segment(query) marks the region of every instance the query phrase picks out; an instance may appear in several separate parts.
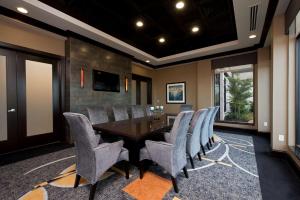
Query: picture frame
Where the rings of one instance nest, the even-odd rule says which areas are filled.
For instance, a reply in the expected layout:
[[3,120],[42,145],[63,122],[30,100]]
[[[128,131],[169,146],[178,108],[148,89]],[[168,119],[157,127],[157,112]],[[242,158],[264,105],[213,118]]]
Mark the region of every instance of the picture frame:
[[170,126],[174,124],[176,117],[177,116],[169,115],[167,117],[167,125]]
[[185,104],[186,102],[186,82],[178,82],[174,83],[167,83],[166,86],[166,103],[169,104]]

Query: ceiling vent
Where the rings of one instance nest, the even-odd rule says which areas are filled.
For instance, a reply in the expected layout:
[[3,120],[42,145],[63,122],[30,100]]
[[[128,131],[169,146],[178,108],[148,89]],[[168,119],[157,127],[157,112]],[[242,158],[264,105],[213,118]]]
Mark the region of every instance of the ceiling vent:
[[259,9],[258,4],[251,6],[250,9],[250,31],[255,31],[257,27],[257,23],[258,9],[258,7]]

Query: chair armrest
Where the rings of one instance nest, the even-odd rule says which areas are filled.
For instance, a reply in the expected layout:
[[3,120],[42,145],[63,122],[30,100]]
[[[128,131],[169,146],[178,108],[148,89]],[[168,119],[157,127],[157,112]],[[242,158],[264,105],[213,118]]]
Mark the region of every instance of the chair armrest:
[[164,133],[164,138],[166,142],[170,143],[170,139],[171,133],[169,132],[164,132],[163,135]]
[[118,142],[110,143],[103,143],[97,146],[94,150],[96,161],[96,174],[99,175],[103,174],[106,171],[111,167],[117,162],[121,152],[123,145],[123,141],[116,141]]
[[150,158],[155,162],[161,166],[170,173],[172,172],[173,160],[173,150],[174,148],[173,144],[167,143],[168,142],[156,141],[152,141],[148,140],[144,143],[146,143],[146,147],[150,155]]

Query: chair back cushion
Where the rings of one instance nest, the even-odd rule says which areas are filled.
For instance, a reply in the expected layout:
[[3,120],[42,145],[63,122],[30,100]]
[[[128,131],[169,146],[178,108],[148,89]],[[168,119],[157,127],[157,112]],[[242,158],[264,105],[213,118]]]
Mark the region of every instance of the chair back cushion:
[[109,122],[108,114],[107,114],[106,110],[102,107],[88,107],[87,109],[89,117],[91,124],[99,124]]
[[113,106],[112,110],[113,108],[113,110],[115,121],[118,121],[125,120],[129,119],[129,114],[128,116],[127,107],[125,106]]
[[[203,123],[208,111],[207,109],[200,109],[194,114],[193,119],[191,125],[191,126],[193,125],[192,131],[187,143],[187,151],[191,156],[195,156],[200,150],[200,139],[201,129],[203,125]],[[194,119],[194,123],[193,121]]]
[[174,146],[173,159],[173,173],[176,173],[182,169],[186,164],[186,148],[187,134],[190,122],[193,115],[194,111],[182,111],[184,112],[180,112],[176,118],[171,132],[170,141]]
[[209,139],[209,130],[210,120],[214,110],[214,107],[209,107],[208,110],[206,117],[205,117],[203,125],[201,129],[200,138],[200,144],[202,145],[206,145],[208,143]]
[[214,106],[214,110],[211,116],[209,127],[209,131],[208,135],[209,133],[209,137],[210,139],[213,135],[213,127],[215,120],[216,114],[218,113],[219,107],[220,106],[216,106],[215,108]]
[[181,105],[180,108],[181,113],[183,111],[192,111],[193,109],[193,105],[185,104],[186,105]]
[[144,110],[143,106],[137,105],[133,105],[131,108],[132,114],[132,118],[140,118],[145,116],[144,111]]

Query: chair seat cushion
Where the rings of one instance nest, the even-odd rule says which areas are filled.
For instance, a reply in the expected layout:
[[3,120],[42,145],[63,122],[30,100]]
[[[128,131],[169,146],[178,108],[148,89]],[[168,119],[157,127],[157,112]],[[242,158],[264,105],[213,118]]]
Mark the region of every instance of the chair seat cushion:
[[145,147],[141,149],[140,150],[140,161],[144,160],[148,159],[146,160],[151,160],[150,155],[146,147]]
[[129,161],[129,152],[126,148],[122,147],[118,160],[118,162],[121,161]]

